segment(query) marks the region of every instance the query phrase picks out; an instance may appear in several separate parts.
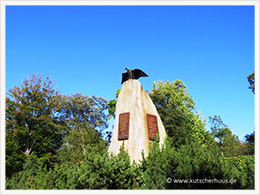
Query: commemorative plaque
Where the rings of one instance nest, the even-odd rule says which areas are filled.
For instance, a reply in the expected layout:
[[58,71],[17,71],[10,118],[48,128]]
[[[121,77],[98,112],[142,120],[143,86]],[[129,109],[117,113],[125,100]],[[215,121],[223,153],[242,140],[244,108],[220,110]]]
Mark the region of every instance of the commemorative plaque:
[[119,123],[118,136],[118,140],[127,140],[129,137],[129,122],[130,114],[128,111],[127,113],[123,113],[119,114]]
[[152,141],[156,140],[156,135],[158,131],[157,118],[155,115],[147,114],[147,120],[148,136],[149,140],[153,140]]

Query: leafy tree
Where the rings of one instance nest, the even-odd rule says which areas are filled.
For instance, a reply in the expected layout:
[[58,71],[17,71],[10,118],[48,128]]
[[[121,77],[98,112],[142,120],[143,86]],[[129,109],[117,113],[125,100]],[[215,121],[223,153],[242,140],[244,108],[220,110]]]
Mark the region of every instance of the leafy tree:
[[162,120],[171,144],[176,147],[187,144],[193,142],[198,142],[202,144],[205,142],[206,134],[205,127],[205,123],[199,116],[196,110],[194,101],[191,97],[187,91],[187,88],[183,82],[179,80],[176,80],[171,83],[167,81],[167,82],[158,81],[157,83],[153,83],[153,89],[149,95],[153,101]]
[[66,120],[68,125],[70,128],[64,140],[64,143],[59,153],[59,158],[62,162],[67,161],[71,163],[77,163],[82,162],[85,154],[92,150],[98,151],[104,149],[106,146],[106,142],[102,138],[104,135],[104,129],[108,127],[107,120],[107,116],[105,112],[107,108],[107,104],[106,100],[101,97],[92,96],[91,97],[77,93],[70,96],[66,95],[62,96],[62,111]]
[[252,132],[254,133],[248,134],[245,136],[247,145],[247,154],[252,155],[254,155],[255,151],[255,131]]
[[116,106],[118,96],[120,92],[120,90],[119,88],[116,92],[115,97],[115,99],[110,100],[108,103],[108,109],[109,113],[108,115],[109,119],[114,118],[115,118]]
[[249,88],[249,90],[250,88],[255,95],[255,72],[254,72],[247,77],[249,84],[250,84]]
[[107,120],[107,114],[106,116],[105,111],[107,108],[107,101],[101,97],[97,97],[93,95],[92,97],[78,93],[77,93],[70,96],[66,95],[62,95],[62,111],[64,114],[67,121],[70,122],[67,124],[73,128],[76,124],[80,124],[87,125],[92,128],[95,129],[101,133],[102,133],[104,129],[108,127]]
[[[255,130],[252,134],[248,135],[245,136],[248,147],[248,154],[252,155],[253,153],[254,155],[254,140]],[[247,77],[249,84],[250,84],[249,88],[249,90],[250,88],[255,95],[255,72],[254,72]]]
[[240,154],[241,154],[238,149],[240,148],[240,141],[237,136],[232,134],[232,132],[228,127],[222,120],[220,116],[215,116],[213,117],[209,117],[209,118],[211,125],[211,133],[218,144],[223,156],[223,155],[228,156],[236,156]]
[[20,86],[16,86],[8,91],[8,97],[6,97],[6,149],[6,171],[7,176],[11,176],[16,171],[20,170],[25,158],[33,153],[47,163],[51,162],[55,156],[57,149],[59,149],[63,142],[63,137],[66,133],[68,128],[67,127],[64,119],[60,113],[61,105],[58,92],[53,88],[52,81],[47,77],[44,81],[42,76],[34,74],[29,76],[29,78],[24,80]]
[[75,127],[70,130],[69,131],[65,138],[64,143],[61,150],[59,152],[59,161],[62,163],[79,164],[83,162],[84,160],[85,155],[92,151],[100,152],[107,149],[106,144],[106,143],[102,138],[101,133],[91,127],[87,124],[83,124],[79,123],[80,124],[75,124]]
[[[116,113],[116,105],[118,96],[120,92],[120,89],[118,89],[115,94],[115,99],[109,100],[107,105],[108,109],[108,117],[109,119],[113,118],[114,120]],[[106,131],[106,138],[108,142],[109,143],[110,143],[112,136],[112,132],[110,131]],[[112,126],[112,130],[114,127],[115,126]]]
[[254,143],[255,141],[255,131],[254,131],[250,134],[248,134],[244,137],[246,138],[246,142],[250,143]]

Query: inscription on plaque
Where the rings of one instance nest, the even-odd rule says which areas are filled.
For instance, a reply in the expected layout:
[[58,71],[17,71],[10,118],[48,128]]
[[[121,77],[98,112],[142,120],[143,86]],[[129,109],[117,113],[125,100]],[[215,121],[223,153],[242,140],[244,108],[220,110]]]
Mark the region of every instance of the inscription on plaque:
[[155,115],[147,114],[147,120],[148,136],[149,140],[156,140],[156,135],[158,131],[157,118]]
[[119,123],[118,136],[118,140],[127,140],[129,137],[129,122],[130,114],[128,111],[127,113],[123,113],[119,114]]

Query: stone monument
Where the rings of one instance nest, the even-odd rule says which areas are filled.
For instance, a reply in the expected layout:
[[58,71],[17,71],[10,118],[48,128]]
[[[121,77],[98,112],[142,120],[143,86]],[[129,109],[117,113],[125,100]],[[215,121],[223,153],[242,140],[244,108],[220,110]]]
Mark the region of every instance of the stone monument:
[[149,147],[156,138],[157,131],[159,134],[160,140],[159,142],[161,147],[163,145],[166,134],[165,129],[156,108],[148,94],[143,88],[139,81],[131,78],[127,79],[129,80],[124,81],[117,100],[116,109],[115,123],[112,137],[110,145],[108,151],[116,155],[120,152],[120,148],[122,145],[130,157],[131,162],[136,161],[134,162],[139,163],[142,159],[142,150],[144,153],[145,158],[149,151]]

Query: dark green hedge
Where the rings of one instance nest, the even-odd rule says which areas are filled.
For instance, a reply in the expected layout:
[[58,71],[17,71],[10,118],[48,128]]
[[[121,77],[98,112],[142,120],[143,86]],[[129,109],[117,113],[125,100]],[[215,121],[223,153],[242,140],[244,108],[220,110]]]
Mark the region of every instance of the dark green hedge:
[[[245,156],[225,158],[221,154],[217,147],[205,147],[194,144],[181,146],[179,149],[172,148],[167,145],[163,149],[159,149],[158,144],[154,142],[154,145],[150,148],[151,152],[147,158],[143,160],[141,164],[131,164],[128,155],[122,151],[118,156],[109,156],[108,151],[92,152],[86,154],[85,159],[76,164],[66,163],[61,164],[57,163],[54,168],[48,168],[40,163],[35,155],[30,156],[24,166],[24,170],[14,175],[6,180],[6,188],[9,189],[254,189],[254,156]],[[199,181],[204,181],[206,179],[212,183],[199,183]],[[227,181],[235,181],[235,183],[227,183]],[[188,183],[183,184],[185,178]]]

